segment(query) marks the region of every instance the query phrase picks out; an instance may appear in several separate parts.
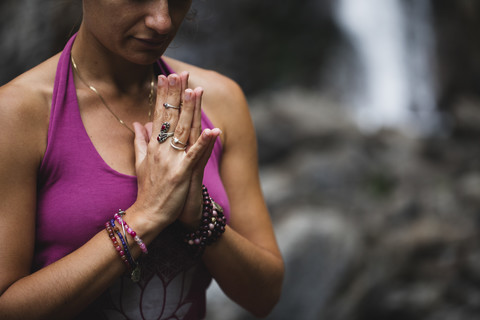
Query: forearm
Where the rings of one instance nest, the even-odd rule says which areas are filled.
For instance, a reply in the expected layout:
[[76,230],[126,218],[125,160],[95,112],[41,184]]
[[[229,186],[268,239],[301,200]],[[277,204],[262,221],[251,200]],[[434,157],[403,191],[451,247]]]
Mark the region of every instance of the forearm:
[[255,315],[261,317],[266,316],[278,301],[281,291],[283,276],[283,263],[282,258],[248,240],[231,228],[227,227],[225,232],[219,240],[206,248],[203,256],[203,260],[210,272],[224,292],[233,300]]
[[0,297],[0,319],[63,319],[72,317],[83,309],[104,291],[114,280],[125,272],[125,268],[105,231],[101,231],[77,250],[52,264],[34,273],[16,281]]

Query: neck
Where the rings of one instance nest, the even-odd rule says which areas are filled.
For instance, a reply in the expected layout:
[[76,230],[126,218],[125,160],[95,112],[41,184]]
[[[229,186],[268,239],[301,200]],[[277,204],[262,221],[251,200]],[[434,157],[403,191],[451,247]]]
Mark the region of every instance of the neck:
[[153,71],[153,64],[141,65],[133,63],[112,52],[105,47],[92,35],[87,32],[84,28],[80,27],[76,38],[72,48],[72,54],[82,75],[88,82],[112,85],[121,93],[132,94],[144,91],[146,87],[150,87]]

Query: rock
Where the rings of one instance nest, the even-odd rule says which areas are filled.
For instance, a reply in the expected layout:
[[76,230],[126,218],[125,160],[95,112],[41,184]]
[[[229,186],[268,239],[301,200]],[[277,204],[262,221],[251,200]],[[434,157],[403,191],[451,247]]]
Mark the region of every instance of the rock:
[[[327,98],[317,98],[320,94],[293,89],[278,94],[277,100],[265,94],[252,100],[252,111],[259,138],[259,149],[267,148],[264,143],[274,141],[275,135],[268,136],[268,130],[277,130],[275,119],[287,119],[294,133],[295,148],[289,145],[290,141],[276,137],[281,157],[265,157],[261,167],[262,187],[274,222],[280,245],[287,265],[284,294],[269,319],[327,319],[331,320],[380,319],[450,319],[445,314],[461,320],[475,318],[480,293],[478,247],[480,235],[477,230],[480,214],[478,210],[478,162],[471,158],[478,148],[471,141],[439,136],[419,138],[391,129],[365,133],[356,128],[347,109],[339,108]],[[230,309],[227,319],[253,319],[246,312],[218,301],[213,305],[222,307],[222,313]],[[291,101],[306,101],[290,109]],[[320,260],[310,256],[313,251],[324,258]],[[283,230],[300,230],[292,235]],[[318,123],[318,129],[314,131],[311,123]]]
[[[283,292],[280,301],[273,311],[267,318],[272,320],[291,319],[319,319],[326,309],[332,293],[342,280],[355,259],[358,259],[359,247],[362,243],[358,241],[354,226],[348,221],[343,219],[342,215],[333,211],[319,211],[315,208],[305,207],[297,207],[281,221],[276,223],[276,234],[280,248],[285,258],[286,275],[283,286]],[[209,311],[207,319],[211,320],[230,319],[255,319],[230,301],[220,292],[218,286],[214,285],[208,291]]]

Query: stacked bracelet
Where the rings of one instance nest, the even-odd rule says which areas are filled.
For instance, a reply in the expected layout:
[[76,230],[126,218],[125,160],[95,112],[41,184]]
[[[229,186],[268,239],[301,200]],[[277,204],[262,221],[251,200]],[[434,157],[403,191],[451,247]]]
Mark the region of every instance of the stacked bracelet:
[[125,239],[120,232],[120,230],[116,227],[114,218],[109,221],[113,230],[117,235],[119,239],[122,244],[124,250],[123,250],[128,261],[130,265],[130,266],[135,267],[137,264],[135,260],[133,258],[130,252],[130,248],[128,244]]
[[[137,232],[133,231],[123,219],[122,217],[127,214],[126,213],[126,212],[120,209],[118,213],[115,213],[114,217],[123,229],[124,237],[126,238],[125,230],[135,241],[138,245],[144,254],[148,254],[148,250],[145,244],[144,243],[136,233]],[[127,243],[128,245],[128,240]]]
[[206,246],[211,244],[217,240],[225,231],[226,220],[223,214],[223,209],[216,203],[213,200],[209,195],[207,188],[203,184],[202,189],[203,202],[202,209],[202,220],[200,228],[196,232],[186,234],[184,240],[193,251],[195,256],[198,256],[202,254]]
[[[105,224],[107,232],[115,248],[116,249],[130,274],[130,277],[133,282],[138,282],[140,279],[140,268],[138,263],[134,259],[130,252],[128,244],[118,228],[115,224],[115,219],[111,219],[110,221]],[[115,232],[119,239],[123,247],[123,249],[119,244],[115,235]]]
[[114,233],[114,229],[111,226],[109,222],[108,222],[104,225],[106,226],[106,230],[108,234],[110,239],[111,239],[115,249],[116,249],[120,256],[120,257],[125,264],[128,270],[132,270],[132,267],[129,262],[126,256],[124,251],[123,251],[121,246],[120,246]]

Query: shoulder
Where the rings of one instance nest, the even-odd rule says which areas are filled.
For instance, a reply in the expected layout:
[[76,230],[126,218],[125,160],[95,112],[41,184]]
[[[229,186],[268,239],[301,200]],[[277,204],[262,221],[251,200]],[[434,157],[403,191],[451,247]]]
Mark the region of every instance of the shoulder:
[[55,75],[57,57],[54,57],[19,76],[0,88],[0,138],[2,149],[11,148],[20,152],[25,148],[18,148],[18,144],[40,152],[42,144],[45,145],[46,134],[48,127],[51,100]]
[[58,55],[49,59],[15,78],[0,88],[0,111],[19,115],[25,112],[29,114],[44,111],[48,108],[52,96],[56,70],[56,65],[58,61]]
[[214,124],[222,130],[225,134],[224,139],[238,126],[240,128],[251,125],[250,115],[246,98],[240,86],[233,80],[215,71],[205,69],[170,58],[164,57],[167,64],[176,72],[188,71],[190,73],[189,82],[190,87],[203,87],[204,93],[202,107]]

